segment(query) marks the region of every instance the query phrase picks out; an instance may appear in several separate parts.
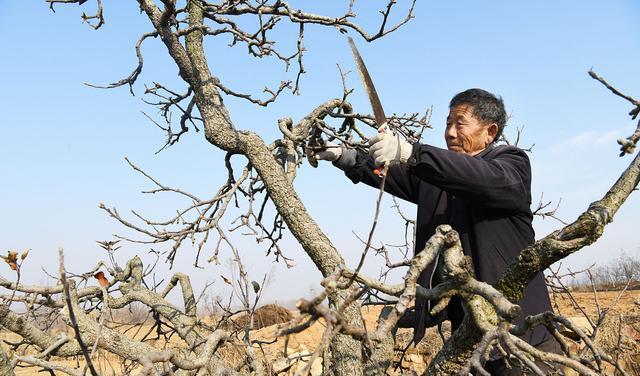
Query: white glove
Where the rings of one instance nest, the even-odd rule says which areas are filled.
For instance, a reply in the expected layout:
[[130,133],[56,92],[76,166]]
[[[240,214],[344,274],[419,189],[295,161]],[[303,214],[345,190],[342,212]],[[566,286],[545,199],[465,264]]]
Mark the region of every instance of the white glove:
[[410,158],[412,151],[412,145],[397,135],[387,132],[383,133],[379,133],[369,140],[369,155],[372,156],[377,166],[384,166],[389,164],[404,163]]
[[314,159],[321,160],[325,160],[331,162],[338,160],[342,155],[342,149],[343,149],[341,145],[337,145],[333,143],[326,143],[325,145],[326,149],[322,151],[315,151],[308,147],[305,150],[307,156],[312,156],[316,158]]
[[315,153],[316,159],[320,160],[324,160],[334,162],[339,159],[342,155],[343,149],[341,145],[337,145],[332,143],[325,144],[326,150],[317,152]]

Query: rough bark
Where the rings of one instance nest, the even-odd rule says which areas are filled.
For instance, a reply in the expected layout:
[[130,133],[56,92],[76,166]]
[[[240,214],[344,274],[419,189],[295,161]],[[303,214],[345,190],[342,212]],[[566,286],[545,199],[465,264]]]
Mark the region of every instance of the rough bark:
[[[14,333],[18,334],[26,340],[44,350],[53,345],[57,341],[54,337],[49,335],[31,323],[27,321],[25,317],[14,313],[5,305],[0,305],[0,325]],[[68,357],[81,354],[81,350],[77,341],[71,339],[51,353],[57,356]]]
[[[394,348],[395,344],[395,337],[397,330],[397,326],[388,333],[384,333],[386,335],[378,336],[373,340],[374,346],[368,359],[365,365],[364,374],[368,376],[379,376],[386,375],[386,370],[391,366],[395,352]],[[378,327],[385,324],[383,323],[388,320],[392,313],[392,307],[384,307],[378,318],[377,325]]]
[[10,361],[6,353],[2,347],[0,347],[0,374],[3,375],[10,376],[14,376],[13,368],[11,366]]
[[[142,0],[141,4],[179,68],[181,77],[194,89],[196,105],[202,117],[207,141],[225,151],[246,156],[263,181],[273,203],[294,236],[325,278],[344,265],[343,258],[307,211],[294,189],[281,165],[277,161],[267,145],[256,133],[236,130],[225,107],[215,84],[217,79],[212,75],[203,50],[203,37],[201,31],[193,31],[186,36],[185,48],[180,44],[176,36],[172,33],[162,12],[150,1]],[[362,372],[361,364],[360,343],[348,336],[338,335],[331,346],[335,374],[356,375]],[[190,27],[201,26],[203,18],[202,9],[197,1],[189,1],[188,7]],[[359,303],[353,303],[344,312],[344,317],[350,325],[361,325]],[[329,297],[332,305],[339,306],[348,295],[349,291],[341,291]]]
[[[466,365],[471,357],[473,352],[483,336],[482,330],[478,327],[470,315],[467,315],[460,326],[445,343],[443,347],[434,358],[426,372],[426,375],[434,375],[441,376],[458,374]],[[479,296],[474,296],[469,303],[474,306],[475,314],[483,316],[491,319],[489,321],[497,322],[497,317],[495,311],[491,305],[485,300]]]

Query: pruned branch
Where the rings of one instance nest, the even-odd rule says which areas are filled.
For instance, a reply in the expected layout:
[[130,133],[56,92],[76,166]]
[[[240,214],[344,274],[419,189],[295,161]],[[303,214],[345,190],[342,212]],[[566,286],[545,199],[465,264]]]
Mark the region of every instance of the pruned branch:
[[[105,21],[103,15],[102,0],[96,0],[97,6],[96,14],[92,15],[88,15],[83,12],[81,16],[82,20],[95,30],[99,29],[100,27],[104,25]],[[44,0],[49,4],[49,8],[55,13],[54,5],[55,3],[71,4],[76,3],[80,5],[84,4],[88,0]],[[92,24],[92,20],[96,20],[96,22]]]
[[[592,70],[589,70],[589,75],[594,79],[601,83],[614,94],[630,102],[635,107],[628,113],[634,121],[640,112],[640,101],[637,100],[629,96],[624,94],[607,82],[604,78],[600,76]],[[633,154],[637,143],[640,138],[640,118],[637,127],[633,134],[625,139],[620,139],[616,141],[621,145],[621,152],[619,156],[621,157],[627,154]]]

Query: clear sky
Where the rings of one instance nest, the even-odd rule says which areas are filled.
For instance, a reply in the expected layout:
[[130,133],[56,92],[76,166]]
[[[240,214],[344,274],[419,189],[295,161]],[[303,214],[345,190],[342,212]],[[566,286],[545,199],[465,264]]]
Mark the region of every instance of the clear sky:
[[[106,23],[98,32],[81,23],[80,14],[93,12],[95,5],[91,0],[83,6],[58,6],[53,14],[44,1],[0,1],[0,30],[5,37],[0,62],[0,177],[0,251],[32,249],[24,269],[24,280],[32,283],[47,282],[40,268],[55,269],[58,246],[66,248],[68,269],[79,273],[106,257],[94,241],[110,239],[112,233],[127,233],[97,208],[100,201],[124,214],[135,208],[151,217],[166,218],[184,203],[168,195],[145,196],[139,192],[152,186],[124,163],[125,156],[168,185],[180,187],[204,197],[213,194],[226,177],[221,153],[206,142],[202,133],[190,132],[175,146],[155,156],[165,137],[141,112],[156,116],[155,109],[141,102],[144,85],[157,81],[177,89],[183,88],[176,69],[159,40],[150,40],[142,47],[146,65],[131,97],[126,87],[113,90],[91,89],[82,83],[109,83],[128,75],[135,66],[134,44],[141,34],[151,30],[148,20],[139,13],[136,1],[104,2]],[[586,75],[591,67],[624,92],[640,98],[640,22],[640,4],[636,1],[480,1],[418,2],[414,20],[393,34],[371,44],[355,37],[388,113],[416,112],[433,106],[433,129],[427,132],[423,141],[441,146],[448,101],[455,93],[477,86],[501,95],[512,117],[506,133],[513,136],[516,127],[524,126],[523,145],[535,144],[532,155],[534,205],[542,192],[546,200],[563,200],[557,215],[570,222],[593,201],[602,196],[632,158],[618,158],[616,139],[630,134],[636,126],[627,115],[631,107]],[[234,98],[225,99],[237,128],[258,131],[268,142],[278,137],[276,119],[287,115],[298,121],[317,105],[343,93],[336,64],[353,70],[352,58],[344,35],[331,28],[307,27],[305,42],[305,69],[301,96],[286,95],[265,110]],[[377,191],[350,183],[340,172],[325,164],[316,170],[305,165],[295,183],[307,207],[353,267],[362,248],[354,233],[364,237],[371,224]],[[264,256],[253,240],[239,235],[237,241],[254,280],[272,271],[272,286],[265,300],[289,300],[308,295],[321,278],[297,244],[289,239],[284,241],[286,255],[295,259],[297,266],[290,270]],[[229,87],[256,93],[288,77],[278,62],[250,59],[243,48],[229,49],[224,40],[207,43],[211,70]],[[566,259],[563,265],[578,268],[615,259],[622,250],[637,257],[640,245],[635,237],[640,217],[640,201],[634,193],[599,242]],[[229,274],[227,265],[206,265],[204,270],[193,270],[193,250],[182,249],[175,270],[190,273],[198,285],[213,279],[215,293],[225,293],[218,274]],[[398,243],[402,238],[402,227],[387,196],[376,242]],[[374,31],[379,9],[386,1],[356,1],[360,24]],[[349,1],[296,1],[293,5],[336,16],[343,14]],[[350,99],[359,112],[370,111],[357,76],[350,75],[349,85],[357,90]],[[294,51],[296,28],[284,25],[276,34],[284,51]],[[535,228],[539,238],[561,225],[557,221],[536,219]],[[147,254],[148,246],[128,246],[117,255],[121,265],[135,253]],[[376,276],[381,262],[370,257],[365,271]],[[0,274],[9,278],[9,269],[0,265]],[[159,266],[157,280],[166,272],[166,265]],[[415,209],[407,204],[404,209],[412,216]],[[409,2],[400,0],[399,9]]]

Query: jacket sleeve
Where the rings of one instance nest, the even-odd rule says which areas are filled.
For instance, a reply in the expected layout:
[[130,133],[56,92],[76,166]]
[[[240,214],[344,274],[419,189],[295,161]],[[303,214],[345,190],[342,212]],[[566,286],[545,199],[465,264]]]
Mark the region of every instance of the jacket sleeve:
[[434,185],[466,201],[480,203],[485,207],[510,211],[528,210],[531,202],[530,192],[531,174],[530,162],[524,151],[512,146],[500,146],[490,150],[485,157],[471,156],[427,145],[418,144],[414,146],[412,154],[408,162],[408,167],[411,174],[426,182]]
[[[389,167],[387,177],[385,183],[385,191],[399,198],[413,203],[417,203],[420,180],[411,174],[409,166],[405,164],[398,164]],[[375,188],[379,189],[382,179],[373,172],[376,167],[372,158],[368,155],[361,151],[357,151],[354,165],[343,169],[346,175],[352,182],[357,183],[361,182]]]

